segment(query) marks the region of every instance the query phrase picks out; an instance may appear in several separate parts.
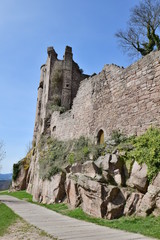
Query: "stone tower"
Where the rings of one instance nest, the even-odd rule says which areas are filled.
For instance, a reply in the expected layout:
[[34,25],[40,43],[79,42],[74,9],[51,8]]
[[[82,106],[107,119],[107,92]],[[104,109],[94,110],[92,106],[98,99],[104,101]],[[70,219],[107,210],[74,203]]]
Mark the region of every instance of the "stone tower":
[[48,54],[47,63],[41,66],[41,72],[40,81],[38,89],[38,93],[36,115],[34,133],[33,141],[37,142],[40,136],[44,131],[49,133],[50,125],[50,120],[51,114],[55,111],[66,111],[70,109],[72,105],[74,97],[76,96],[79,86],[80,82],[88,76],[88,75],[83,74],[77,63],[76,64],[73,60],[72,47],[66,46],[64,55],[63,60],[59,60],[55,51],[53,47],[48,47],[47,52]]
[[72,95],[72,91],[71,87],[72,83],[72,63],[73,61],[72,56],[73,58],[72,52],[72,48],[67,46],[65,50],[64,60],[63,65],[63,80],[62,97],[61,103],[66,109],[70,109],[71,105]]

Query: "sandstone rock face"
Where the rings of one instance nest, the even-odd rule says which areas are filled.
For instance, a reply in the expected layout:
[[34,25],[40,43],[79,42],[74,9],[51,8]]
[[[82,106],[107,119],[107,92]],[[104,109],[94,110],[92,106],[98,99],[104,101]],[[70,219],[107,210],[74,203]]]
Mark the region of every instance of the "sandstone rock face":
[[160,207],[159,203],[160,195],[160,181],[159,183],[160,176],[160,172],[155,179],[152,182],[149,186],[148,189],[147,193],[144,196],[138,209],[137,214],[137,215],[142,216],[146,216],[153,212],[156,216],[158,215]]
[[101,207],[102,211],[102,217],[109,219],[112,219],[121,217],[123,215],[123,211],[125,203],[125,198],[123,194],[120,189],[121,188],[117,188],[119,187],[109,185],[109,186],[106,187],[105,185],[104,190],[103,196],[104,194],[104,200]]
[[72,165],[70,171],[73,173],[81,173],[82,171],[82,164],[80,163],[76,163]]
[[103,216],[101,214],[101,203],[102,205],[101,192],[102,194],[101,184],[95,181],[85,178],[82,176],[80,176],[80,178],[78,181],[80,196],[81,194],[82,203],[81,208],[82,206],[83,211],[93,216],[99,217]]
[[160,171],[155,178],[153,180],[152,185],[154,185],[156,187],[160,187]]
[[131,215],[136,212],[139,207],[140,204],[143,197],[143,194],[141,193],[136,192],[136,193],[135,192],[131,193],[131,194],[127,200],[126,203],[124,210],[124,215],[130,216]]
[[156,197],[157,195],[160,191],[160,189],[158,189],[152,185],[151,184],[148,188],[148,191],[144,196],[138,209],[137,214],[139,216],[144,216],[144,217],[150,214],[151,214],[155,207],[156,201]]
[[23,164],[20,166],[20,170],[17,177],[15,181],[12,181],[12,189],[17,190],[15,191],[24,190],[27,188],[27,183],[26,179],[27,179],[28,170],[25,170]]
[[102,170],[108,171],[109,169],[109,164],[111,159],[111,155],[109,154],[104,155],[106,156],[100,156],[95,162],[95,163],[98,167],[104,169]]
[[95,163],[98,167],[102,169],[103,174],[104,178],[107,182],[113,182],[119,186],[124,185],[125,183],[125,177],[123,171],[124,173],[123,165],[124,165],[122,160],[121,160],[117,154],[107,154],[104,156],[102,156],[98,158],[95,162]]
[[100,217],[108,219],[113,219],[118,218],[124,215],[129,216],[133,214],[140,216],[145,216],[152,213],[156,216],[160,215],[160,172],[149,186],[147,192],[143,193],[146,188],[147,183],[146,166],[141,166],[137,163],[134,163],[131,171],[131,175],[129,180],[131,189],[126,187],[121,187],[125,184],[124,169],[125,165],[116,154],[108,154],[95,161],[88,161],[82,164],[80,163],[73,164],[72,166],[67,167],[66,173],[61,173],[54,176],[50,180],[42,180],[39,175],[38,160],[32,161],[30,167],[27,178],[28,186],[27,191],[33,195],[33,200],[45,203],[67,202],[71,209],[78,207],[82,208],[84,212],[95,217]]
[[93,178],[95,178],[98,173],[99,175],[100,171],[100,170],[93,161],[89,161],[85,162],[82,166],[82,173],[86,176]]
[[75,179],[73,178],[75,177],[69,174],[66,179],[65,190],[66,188],[67,201],[71,208],[73,208],[73,209],[79,206],[81,202],[80,194],[79,193],[78,189],[78,185]]
[[65,193],[65,187],[64,185],[66,177],[64,172],[57,174],[51,178],[50,183],[48,180],[44,180],[42,184],[42,190],[41,194],[40,199],[42,202],[42,203],[46,204],[62,202],[64,199],[66,194]]
[[140,191],[140,192],[145,193],[147,190],[148,185],[147,174],[147,168],[146,164],[143,163],[142,165],[139,164],[135,161],[132,168],[131,175],[127,183],[128,186],[133,187],[134,187]]

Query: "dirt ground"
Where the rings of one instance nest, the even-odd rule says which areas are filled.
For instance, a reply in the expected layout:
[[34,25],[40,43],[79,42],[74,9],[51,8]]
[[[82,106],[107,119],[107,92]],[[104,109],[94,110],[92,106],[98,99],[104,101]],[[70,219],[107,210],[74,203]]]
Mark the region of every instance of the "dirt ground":
[[15,224],[10,227],[9,228],[7,234],[3,235],[5,236],[0,237],[0,240],[56,240],[56,239],[49,236],[44,232],[40,230],[35,227],[30,225],[24,221],[20,220],[18,220]]

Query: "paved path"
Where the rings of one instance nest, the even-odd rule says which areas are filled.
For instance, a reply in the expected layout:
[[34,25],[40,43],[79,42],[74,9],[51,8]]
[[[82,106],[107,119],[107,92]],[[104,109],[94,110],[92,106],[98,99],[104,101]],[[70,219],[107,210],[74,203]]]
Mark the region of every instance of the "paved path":
[[9,196],[5,195],[1,195],[0,200],[4,203],[25,220],[31,224],[46,232],[54,237],[58,238],[60,240],[118,240],[149,240],[154,239],[145,237],[139,234],[135,234],[109,228],[78,220],[62,215],[50,210],[40,206],[20,200],[16,198]]

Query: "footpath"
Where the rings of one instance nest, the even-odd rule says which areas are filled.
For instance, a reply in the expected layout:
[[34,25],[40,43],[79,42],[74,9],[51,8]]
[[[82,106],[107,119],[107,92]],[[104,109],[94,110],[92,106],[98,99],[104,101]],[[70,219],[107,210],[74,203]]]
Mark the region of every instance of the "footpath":
[[118,240],[153,240],[153,238],[148,238],[139,234],[136,234],[110,228],[96,225],[97,224],[90,223],[65,216],[40,206],[9,196],[5,195],[1,195],[0,200],[26,221],[32,225],[33,225],[44,231],[59,240]]

